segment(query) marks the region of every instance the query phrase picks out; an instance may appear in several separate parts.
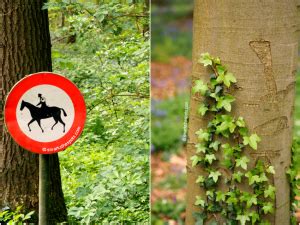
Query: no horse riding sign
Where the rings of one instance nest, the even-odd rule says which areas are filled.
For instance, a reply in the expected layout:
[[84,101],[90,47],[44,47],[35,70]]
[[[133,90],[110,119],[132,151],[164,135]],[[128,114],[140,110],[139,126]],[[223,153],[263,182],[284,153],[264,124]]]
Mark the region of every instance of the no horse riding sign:
[[27,76],[21,80],[13,87],[6,100],[5,109],[5,121],[8,131],[16,142],[24,148],[30,151],[41,154],[52,154],[63,150],[67,147],[74,143],[81,133],[84,126],[86,115],[86,109],[83,97],[77,87],[71,81],[60,75],[48,72],[42,72]]

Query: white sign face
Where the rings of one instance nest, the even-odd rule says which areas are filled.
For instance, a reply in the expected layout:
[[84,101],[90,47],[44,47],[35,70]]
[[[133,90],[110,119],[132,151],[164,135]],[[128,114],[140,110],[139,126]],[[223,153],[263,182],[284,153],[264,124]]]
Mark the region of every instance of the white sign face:
[[44,142],[49,142],[57,140],[64,136],[70,129],[73,123],[75,114],[74,106],[72,101],[65,91],[53,85],[37,85],[26,91],[20,99],[17,106],[16,111],[17,123],[24,134],[35,141]]

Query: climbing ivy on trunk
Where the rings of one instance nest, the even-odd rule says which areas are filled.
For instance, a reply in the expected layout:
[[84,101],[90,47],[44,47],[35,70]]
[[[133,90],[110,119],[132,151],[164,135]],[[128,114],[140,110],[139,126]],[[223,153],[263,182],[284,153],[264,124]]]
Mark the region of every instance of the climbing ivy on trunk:
[[[199,186],[205,190],[205,196],[196,196],[195,205],[200,206],[200,212],[194,212],[194,216],[198,225],[206,223],[213,224],[217,224],[216,218],[219,214],[227,224],[239,224],[243,225],[248,224],[270,224],[267,217],[274,212],[275,188],[272,182],[275,171],[272,165],[259,159],[251,167],[248,149],[255,152],[261,139],[256,133],[250,133],[243,117],[236,118],[231,115],[232,107],[235,98],[232,94],[232,87],[237,81],[233,74],[229,72],[218,57],[212,57],[208,52],[201,55],[199,62],[209,69],[211,73],[208,84],[201,80],[195,80],[192,92],[195,96],[203,99],[198,107],[198,112],[199,116],[210,118],[206,128],[200,129],[196,132],[199,141],[196,145],[196,154],[190,158],[193,167],[201,167],[202,172],[195,181]],[[248,187],[240,187],[247,182]]]

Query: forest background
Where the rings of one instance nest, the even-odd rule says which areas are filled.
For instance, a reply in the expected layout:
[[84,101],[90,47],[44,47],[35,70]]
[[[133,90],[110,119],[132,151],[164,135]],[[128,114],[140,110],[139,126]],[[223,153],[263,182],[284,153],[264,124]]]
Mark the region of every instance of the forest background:
[[[138,223],[142,224],[149,223],[149,127],[149,47],[149,2],[141,0],[51,0],[43,6],[43,10],[48,10],[51,36],[53,72],[64,75],[76,84],[84,96],[87,109],[87,118],[84,132],[74,145],[59,153],[63,192],[68,211],[68,223],[74,223],[97,224],[106,222],[128,224]],[[37,212],[26,214],[20,205],[14,213],[6,209],[2,209],[0,213],[0,222],[10,220],[17,222],[36,217]]]

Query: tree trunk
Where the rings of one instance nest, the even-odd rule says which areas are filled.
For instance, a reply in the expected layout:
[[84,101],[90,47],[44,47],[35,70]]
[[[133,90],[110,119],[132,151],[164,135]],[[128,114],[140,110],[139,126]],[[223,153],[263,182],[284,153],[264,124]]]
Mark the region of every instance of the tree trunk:
[[[258,157],[268,161],[275,166],[276,174],[274,178],[274,182],[276,189],[276,204],[274,216],[271,220],[272,224],[281,225],[290,223],[290,212],[289,183],[286,177],[286,172],[290,164],[292,137],[295,77],[298,51],[297,12],[296,1],[292,0],[275,1],[271,0],[195,0],[194,13],[193,68],[192,76],[193,80],[197,79],[208,80],[209,75],[207,70],[201,65],[197,63],[201,53],[208,52],[214,56],[220,57],[237,79],[237,87],[233,94],[236,98],[233,108],[233,116],[243,116],[250,131],[259,135],[262,140],[258,145],[258,151],[249,154],[254,163]],[[204,190],[195,182],[202,169],[192,167],[189,159],[187,168],[188,174],[187,211],[186,225],[196,224],[191,213],[199,211],[198,207],[194,205],[196,195],[204,195]],[[199,101],[191,95],[187,152],[188,159],[195,154],[195,144],[197,140],[195,132],[201,128],[205,128],[208,121],[200,117],[196,114]]]
[[[14,84],[25,75],[41,71],[51,71],[52,67],[51,62],[51,48],[47,10],[41,10],[43,4],[43,0],[2,0],[0,4],[0,78],[1,102],[3,102],[8,93]],[[3,126],[3,104],[1,104],[0,113],[1,113],[0,128],[1,129],[0,138],[0,208],[7,206],[12,209],[14,209],[21,204],[26,210],[35,210],[38,215],[38,155],[24,150],[14,142]],[[50,207],[49,217],[52,221],[50,223],[66,221],[67,214],[62,191],[58,155],[50,155]],[[37,215],[34,220],[37,221]]]

